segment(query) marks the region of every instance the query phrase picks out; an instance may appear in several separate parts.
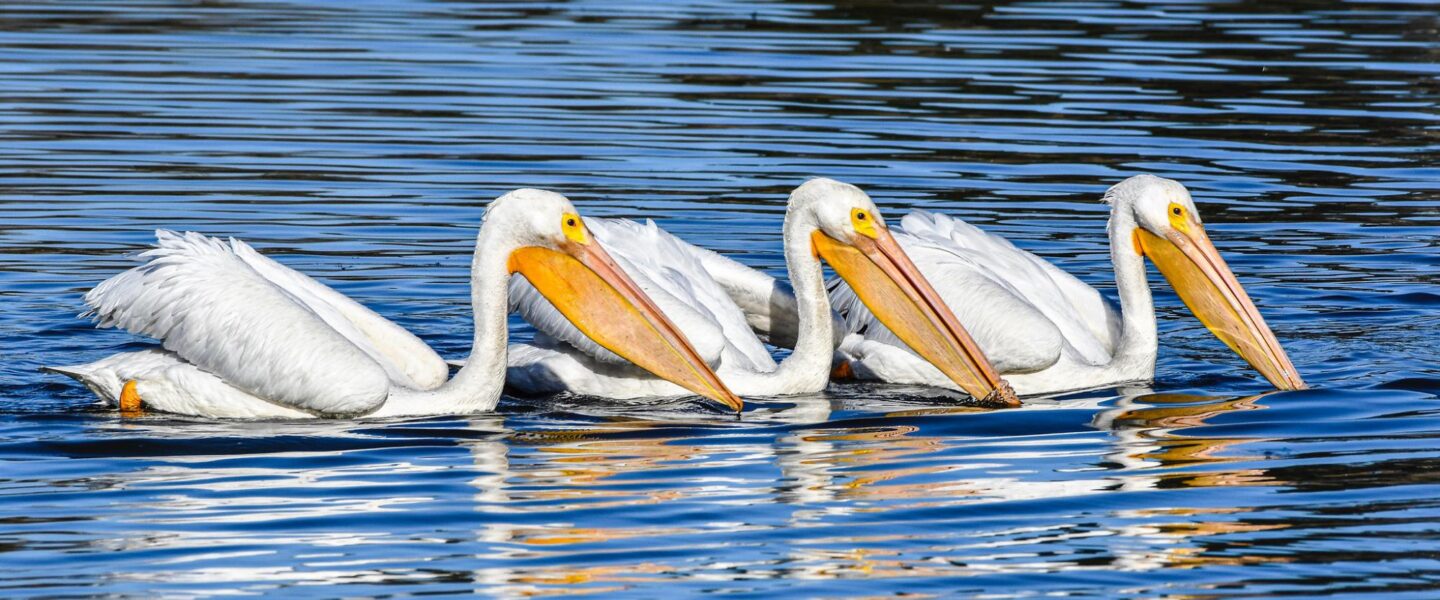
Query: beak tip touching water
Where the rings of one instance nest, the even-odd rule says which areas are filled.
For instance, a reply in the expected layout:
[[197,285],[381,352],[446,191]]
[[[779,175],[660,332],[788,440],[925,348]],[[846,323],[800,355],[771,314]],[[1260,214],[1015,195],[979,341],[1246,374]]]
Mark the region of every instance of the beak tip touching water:
[[732,410],[737,415],[742,414],[744,407],[744,400],[727,389],[723,389],[715,397],[711,397],[711,399],[724,405]]
[[1013,388],[1006,379],[1000,378],[991,393],[980,399],[982,404],[1007,408],[1013,408],[1020,407],[1022,403]]
[[695,350],[676,325],[668,319],[645,293],[598,244],[574,243],[556,250],[535,246],[522,248],[512,253],[511,269],[522,274],[569,321],[595,342],[649,372],[696,394],[715,401],[739,412],[743,409],[743,401],[729,389]]
[[1308,389],[1287,354],[1247,293],[1203,230],[1198,228],[1190,231],[1173,231],[1161,236],[1142,229],[1136,229],[1137,248],[1155,265],[1190,310],[1210,331],[1259,372],[1277,389],[1288,391]]
[[943,299],[885,227],[878,227],[872,236],[858,237],[852,242],[843,242],[818,230],[812,237],[812,246],[817,256],[822,257],[849,286],[876,318],[917,354],[936,367],[959,387],[983,404],[995,406],[1019,406],[1020,402],[1011,387],[1000,377],[968,332],[958,320]]
[[1297,372],[1292,369],[1282,373],[1280,381],[1270,381],[1276,388],[1283,391],[1300,391],[1310,389],[1309,385],[1303,380]]
[[660,369],[645,367],[650,371],[704,397],[724,405],[738,413],[743,411],[744,401],[732,392],[696,351],[679,327],[664,314],[645,293],[597,242],[573,249],[580,261],[608,282],[643,318],[673,354],[667,359],[653,361]]

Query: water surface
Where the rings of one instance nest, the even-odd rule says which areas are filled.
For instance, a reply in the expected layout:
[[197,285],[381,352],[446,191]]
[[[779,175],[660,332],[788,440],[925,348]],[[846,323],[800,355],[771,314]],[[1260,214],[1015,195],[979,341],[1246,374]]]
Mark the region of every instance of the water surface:
[[[1440,369],[1436,365],[1440,126],[1436,10],[1432,4],[1367,2],[766,3],[131,0],[84,3],[14,0],[0,7],[0,575],[0,596],[104,596],[530,594],[805,596],[986,594],[995,597],[1434,596],[1440,583]],[[1007,236],[1113,295],[1100,197],[1106,186],[1141,171],[1179,179],[1192,189],[1214,238],[1315,390],[1276,394],[1196,322],[1165,285],[1156,285],[1163,344],[1154,385],[1084,393],[1022,411],[978,412],[927,389],[842,384],[818,396],[758,400],[740,421],[684,400],[640,409],[580,400],[504,399],[498,415],[385,422],[215,422],[159,416],[121,420],[68,380],[36,373],[39,366],[89,361],[151,343],[78,319],[83,291],[131,264],[157,226],[239,237],[407,326],[449,357],[465,355],[470,330],[466,268],[484,202],[516,186],[546,187],[570,195],[587,214],[650,218],[683,237],[779,274],[778,234],[786,192],[808,176],[832,176],[863,186],[894,218],[912,206],[948,212]]]

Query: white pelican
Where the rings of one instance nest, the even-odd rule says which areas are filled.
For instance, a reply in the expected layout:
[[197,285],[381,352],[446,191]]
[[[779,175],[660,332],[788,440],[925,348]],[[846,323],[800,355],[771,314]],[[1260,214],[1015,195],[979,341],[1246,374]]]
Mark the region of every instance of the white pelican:
[[[979,398],[1007,404],[1019,403],[930,285],[896,243],[871,199],[856,187],[823,178],[801,184],[790,196],[783,229],[784,251],[794,295],[770,277],[707,250],[690,245],[653,226],[616,219],[586,221],[600,243],[696,345],[697,350],[732,390],[748,397],[819,392],[828,384],[840,324],[834,319],[824,281],[821,258],[859,291],[863,301],[911,347],[935,364],[953,385]],[[590,342],[522,281],[512,282],[512,304],[540,333],[533,344],[512,344],[507,383],[526,394],[568,392],[617,398],[675,395],[684,390],[635,369]],[[777,365],[757,333],[765,339],[794,350]]]
[[522,188],[490,203],[478,235],[470,273],[475,324],[471,361],[448,382],[446,363],[416,336],[321,283],[261,255],[242,242],[158,231],[158,247],[141,255],[149,262],[104,281],[84,298],[101,327],[116,326],[161,340],[165,349],[119,354],[91,364],[49,369],[81,381],[103,399],[130,413],[143,406],[166,412],[209,417],[331,417],[460,414],[493,410],[504,384],[507,341],[507,280],[518,271],[564,314],[564,318],[603,347],[686,389],[739,410],[742,402],[726,388],[685,339],[592,238],[569,200],[552,192]]
[[[1306,386],[1259,312],[1207,236],[1191,196],[1180,182],[1139,174],[1109,188],[1103,199],[1112,207],[1108,230],[1121,308],[1118,312],[1092,287],[1005,240],[950,217],[916,210],[902,219],[897,239],[930,280],[940,282],[939,292],[997,368],[1021,395],[1057,393],[1153,379],[1157,350],[1157,328],[1144,260],[1148,256],[1199,320],[1274,385],[1281,390],[1302,389]],[[946,386],[949,380],[898,342],[841,281],[832,281],[832,298],[851,331],[864,332],[847,338],[840,350],[856,377],[915,384]]]

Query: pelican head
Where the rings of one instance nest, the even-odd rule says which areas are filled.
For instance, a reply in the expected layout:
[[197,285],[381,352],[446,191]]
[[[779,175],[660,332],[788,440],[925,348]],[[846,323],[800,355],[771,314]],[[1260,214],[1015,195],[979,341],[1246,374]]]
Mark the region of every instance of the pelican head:
[[810,239],[812,253],[824,260],[847,282],[870,311],[905,344],[940,370],[962,389],[979,399],[1014,406],[1020,404],[1009,384],[1002,380],[966,330],[891,234],[879,210],[869,196],[855,186],[819,177],[808,181],[792,192],[786,221],[813,224]]
[[592,237],[571,201],[559,194],[543,190],[519,189],[498,198],[486,210],[482,238],[492,227],[507,248],[508,269],[525,277],[562,315],[598,344],[658,376],[738,411],[744,406],[697,353],[688,340]]
[[1150,175],[1137,175],[1110,188],[1105,197],[1117,212],[1127,213],[1134,221],[1133,248],[1139,255],[1150,259],[1198,319],[1213,333],[1280,390],[1298,390],[1307,387],[1248,295],[1208,237],[1188,190],[1179,182]]

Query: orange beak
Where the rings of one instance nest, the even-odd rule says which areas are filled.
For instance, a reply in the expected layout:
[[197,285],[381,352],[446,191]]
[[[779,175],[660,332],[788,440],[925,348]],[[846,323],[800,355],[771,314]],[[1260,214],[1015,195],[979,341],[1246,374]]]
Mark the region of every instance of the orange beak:
[[1155,264],[1187,306],[1208,329],[1280,390],[1299,390],[1307,387],[1251,299],[1198,223],[1191,223],[1182,230],[1173,228],[1163,238],[1138,227],[1135,234],[1135,246]]
[[860,299],[879,320],[914,351],[938,368],[959,387],[979,400],[1017,407],[1020,402],[1007,382],[1002,379],[933,287],[909,258],[886,227],[880,226],[858,235],[853,243],[841,242],[818,230],[812,236],[812,247],[851,287]]
[[579,236],[583,241],[569,240],[558,250],[533,246],[516,249],[509,258],[511,271],[520,273],[570,321],[586,335],[602,346],[651,373],[697,394],[721,403],[738,412],[743,409],[743,401],[730,390],[704,361],[681,332],[615,262],[601,246],[588,236]]

